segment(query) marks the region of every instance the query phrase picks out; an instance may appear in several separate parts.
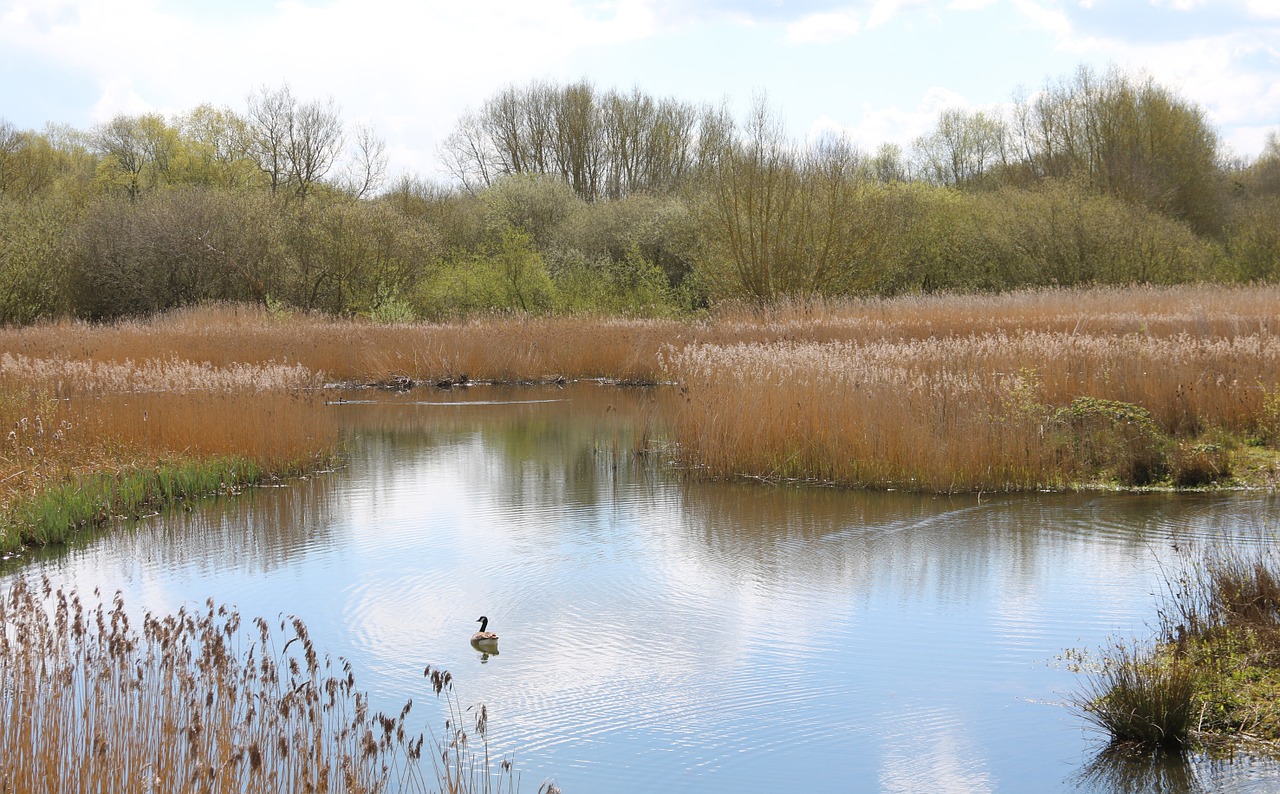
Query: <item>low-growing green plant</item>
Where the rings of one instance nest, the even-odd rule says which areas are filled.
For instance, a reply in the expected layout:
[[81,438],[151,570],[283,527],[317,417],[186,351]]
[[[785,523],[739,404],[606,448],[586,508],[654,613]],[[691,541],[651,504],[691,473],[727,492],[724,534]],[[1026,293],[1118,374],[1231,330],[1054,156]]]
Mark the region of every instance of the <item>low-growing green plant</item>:
[[1096,669],[1090,672],[1084,692],[1069,703],[1086,719],[1107,732],[1113,742],[1180,753],[1187,745],[1194,715],[1194,697],[1196,690],[1196,670],[1172,655],[1119,642],[1103,653]]
[[114,516],[137,516],[143,512],[160,508],[179,500],[222,493],[257,483],[264,477],[263,469],[251,460],[233,457],[160,463],[153,468],[91,473],[77,479],[14,501],[0,518],[0,550],[10,551],[27,544],[42,545],[64,542],[75,532],[107,523]]
[[1117,642],[1102,652],[1096,664],[1086,666],[1088,677],[1082,691],[1071,698],[1068,704],[1110,735],[1114,744],[1149,751],[1181,753],[1194,744],[1251,739],[1271,743],[1280,738],[1280,580],[1280,560],[1270,546],[1228,546],[1188,555],[1179,570],[1166,574],[1167,595],[1160,608],[1157,641],[1152,647]]

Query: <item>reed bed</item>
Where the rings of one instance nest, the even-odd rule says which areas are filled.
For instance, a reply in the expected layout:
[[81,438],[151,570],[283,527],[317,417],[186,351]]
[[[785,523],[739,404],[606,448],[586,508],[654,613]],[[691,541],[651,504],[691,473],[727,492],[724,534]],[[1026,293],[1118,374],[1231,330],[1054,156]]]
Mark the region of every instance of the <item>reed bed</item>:
[[327,465],[336,455],[339,443],[336,423],[317,392],[300,387],[316,383],[309,374],[300,375],[297,367],[246,366],[222,368],[194,366],[187,361],[110,363],[23,359],[7,354],[0,357],[0,428],[8,429],[0,444],[0,552],[10,552],[22,545],[61,542],[77,529],[99,524],[116,515],[136,515],[179,499],[231,490],[266,478],[300,473]]
[[[491,767],[483,721],[469,728],[452,693],[449,675],[429,668],[424,672],[436,696],[447,698],[451,720],[439,738],[411,730],[408,722],[412,700],[395,714],[372,712],[366,695],[358,689],[350,663],[320,655],[300,618],[283,618],[276,628],[260,617],[242,630],[240,614],[209,600],[203,609],[180,609],[175,615],[144,614],[136,630],[119,594],[108,604],[65,591],[17,579],[0,602],[0,792],[59,790],[104,792],[331,791],[337,792],[424,791],[466,792],[515,791],[517,782],[508,758]],[[425,749],[432,766],[421,760]]]
[[664,358],[667,370],[681,385],[686,398],[673,419],[684,463],[706,476],[811,479],[854,485],[939,491],[1062,487],[1090,474],[1063,411],[1081,398],[1125,403],[1149,413],[1162,433],[1191,436],[1211,427],[1240,432],[1261,431],[1268,401],[1280,388],[1280,338],[1264,331],[1227,337],[1135,334],[1113,335],[1029,331],[867,342],[792,342],[689,346]]
[[106,373],[105,363],[192,361],[211,372],[228,373],[247,367],[246,374],[274,372],[281,380],[302,381],[308,377],[338,383],[372,383],[399,376],[428,382],[465,374],[474,379],[509,382],[609,377],[627,380],[652,380],[657,374],[657,353],[663,346],[688,336],[689,325],[675,322],[588,317],[493,316],[446,324],[386,324],[302,314],[283,317],[249,305],[215,305],[182,310],[148,320],[97,326],[67,322],[0,331],[0,346],[29,362],[92,362]]
[[1201,286],[1026,291],[996,295],[910,296],[890,299],[794,301],[764,308],[748,304],[724,305],[705,317],[680,321],[572,316],[491,315],[442,324],[419,323],[392,325],[303,314],[283,315],[248,305],[211,305],[177,311],[154,318],[100,326],[68,321],[0,331],[0,349],[31,362],[186,362],[220,371],[244,365],[298,368],[291,376],[281,370],[276,377],[372,383],[397,375],[428,382],[465,374],[472,379],[508,382],[609,377],[633,382],[669,379],[661,364],[663,350],[696,345],[814,342],[864,343],[1039,332],[1103,338],[1131,335],[1165,339],[1186,335],[1208,341],[1271,334],[1280,326],[1280,286],[1229,287]]
[[0,418],[15,432],[0,461],[0,494],[34,487],[21,451],[40,448],[26,437],[36,419],[65,433],[93,423],[48,407],[50,401],[103,415],[100,434],[115,447],[197,455],[245,455],[257,461],[312,461],[335,436],[314,403],[300,397],[327,383],[395,383],[457,380],[523,382],[594,378],[679,383],[686,398],[674,416],[674,437],[687,468],[714,477],[746,476],[810,479],[857,485],[942,490],[1057,488],[1099,475],[1099,461],[1082,459],[1078,425],[1060,419],[1079,398],[1124,403],[1148,413],[1161,433],[1189,444],[1158,455],[1188,469],[1174,480],[1192,485],[1224,477],[1229,466],[1212,444],[1189,443],[1199,434],[1219,430],[1275,444],[1280,435],[1280,371],[1276,330],[1280,325],[1280,287],[1199,287],[1027,291],[1000,295],[951,295],[839,301],[795,301],[769,307],[730,305],[685,321],[495,315],[448,323],[387,325],[304,314],[284,315],[248,305],[210,305],[107,326],[62,322],[0,332]]

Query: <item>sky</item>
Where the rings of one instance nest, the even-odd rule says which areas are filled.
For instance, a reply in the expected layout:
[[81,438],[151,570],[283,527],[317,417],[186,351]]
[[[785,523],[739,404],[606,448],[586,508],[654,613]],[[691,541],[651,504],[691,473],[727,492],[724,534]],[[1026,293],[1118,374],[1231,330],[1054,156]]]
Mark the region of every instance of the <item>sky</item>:
[[1151,77],[1203,108],[1233,154],[1257,156],[1269,131],[1280,130],[1280,0],[594,0],[455,1],[411,0],[219,0],[0,0],[0,116],[22,129],[41,129],[48,121],[87,129],[120,113],[180,113],[206,102],[242,111],[252,90],[286,84],[302,100],[333,98],[347,123],[369,123],[386,142],[392,171],[444,180],[438,148],[460,117],[506,86],[538,79],[566,83],[586,78],[599,89],[641,90],[653,96],[729,106],[738,115],[762,94],[798,141],[831,131],[846,133],[867,152],[886,142],[905,146],[930,129],[943,108],[993,109],[1009,103],[1018,90],[1032,93],[1086,65],[1102,73],[1112,66]]

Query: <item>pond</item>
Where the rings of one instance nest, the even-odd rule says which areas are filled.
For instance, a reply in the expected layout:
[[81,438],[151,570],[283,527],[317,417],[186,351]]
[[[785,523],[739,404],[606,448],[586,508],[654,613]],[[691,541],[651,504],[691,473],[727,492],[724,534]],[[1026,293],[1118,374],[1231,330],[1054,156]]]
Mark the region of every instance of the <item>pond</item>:
[[[953,791],[1268,790],[1280,777],[1280,766],[1262,758],[1155,765],[1094,761],[1102,741],[1062,704],[1079,682],[1056,657],[1068,648],[1098,648],[1110,637],[1149,637],[1166,571],[1194,548],[1228,538],[1248,544],[1273,542],[1280,501],[1275,495],[1067,494],[930,496],[749,483],[699,483],[677,474],[660,456],[634,454],[660,433],[663,391],[580,384],[561,389],[476,387],[466,391],[358,392],[335,406],[349,437],[349,464],[338,471],[147,519],[5,569],[4,576],[46,573],[55,584],[122,592],[129,607],[164,612],[213,600],[236,605],[244,616],[299,615],[320,649],[348,659],[378,708],[395,709],[412,697],[420,726],[439,728],[440,709],[421,674],[427,664],[452,671],[462,705],[487,704],[493,753],[514,753],[525,791],[551,776],[565,792],[830,790]],[[480,653],[467,642],[482,614],[501,637],[497,654]]]

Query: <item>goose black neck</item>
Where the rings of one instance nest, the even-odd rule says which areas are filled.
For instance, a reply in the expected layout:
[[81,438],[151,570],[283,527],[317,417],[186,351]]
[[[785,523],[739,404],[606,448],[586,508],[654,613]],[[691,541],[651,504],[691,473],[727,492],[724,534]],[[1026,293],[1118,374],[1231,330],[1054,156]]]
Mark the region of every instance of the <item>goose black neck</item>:
[[487,629],[488,618],[483,616],[479,620],[480,624],[481,624],[480,628],[480,632],[485,632]]

